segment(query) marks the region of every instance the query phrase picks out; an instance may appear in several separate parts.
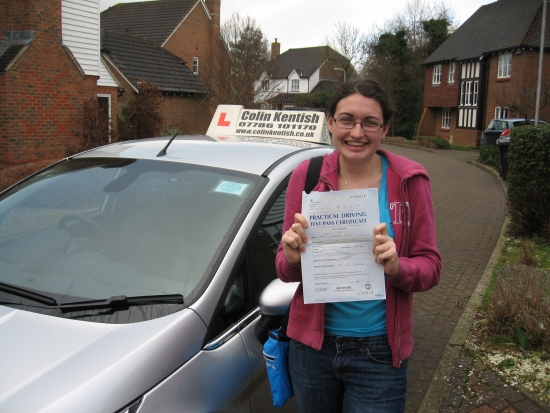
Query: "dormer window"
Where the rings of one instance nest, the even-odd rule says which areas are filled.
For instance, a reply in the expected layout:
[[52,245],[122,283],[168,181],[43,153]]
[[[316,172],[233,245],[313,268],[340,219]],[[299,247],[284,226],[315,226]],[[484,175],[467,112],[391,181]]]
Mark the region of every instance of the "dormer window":
[[299,79],[292,79],[291,82],[291,89],[290,87],[291,92],[299,92]]

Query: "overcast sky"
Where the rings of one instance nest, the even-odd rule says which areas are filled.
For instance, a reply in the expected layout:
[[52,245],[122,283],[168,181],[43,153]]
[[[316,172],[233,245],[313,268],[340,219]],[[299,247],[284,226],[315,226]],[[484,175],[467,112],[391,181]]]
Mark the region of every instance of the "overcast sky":
[[[271,43],[276,37],[281,45],[281,53],[289,49],[324,45],[326,37],[331,35],[336,23],[344,22],[356,27],[366,34],[376,26],[381,27],[385,21],[398,14],[409,0],[276,0],[221,0],[221,23],[236,11],[242,16],[250,15],[255,18]],[[462,0],[451,3],[447,0],[444,4],[450,4],[456,15],[456,20],[461,23],[468,19],[480,6],[491,3],[497,0]],[[102,11],[116,4],[145,0],[100,0],[100,10]],[[442,0],[424,0],[431,4],[440,3]],[[494,24],[499,24],[497,19]]]

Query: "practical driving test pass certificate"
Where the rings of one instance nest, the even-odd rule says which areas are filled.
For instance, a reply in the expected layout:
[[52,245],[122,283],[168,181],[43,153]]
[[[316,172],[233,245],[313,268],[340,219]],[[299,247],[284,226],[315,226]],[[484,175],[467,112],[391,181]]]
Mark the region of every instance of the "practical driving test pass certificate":
[[301,258],[303,290],[305,303],[337,302],[385,299],[385,281],[383,265],[376,263],[372,249],[374,241],[374,227],[379,224],[378,193],[374,187],[369,189],[303,193],[302,198],[302,213],[308,221],[308,227],[304,229],[308,239],[305,250]]

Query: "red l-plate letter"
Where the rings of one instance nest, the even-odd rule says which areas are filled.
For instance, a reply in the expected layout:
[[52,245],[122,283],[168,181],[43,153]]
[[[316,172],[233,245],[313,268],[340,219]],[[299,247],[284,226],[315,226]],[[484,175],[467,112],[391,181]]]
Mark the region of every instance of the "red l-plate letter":
[[226,114],[227,113],[223,112],[220,115],[219,121],[218,122],[218,126],[230,126],[230,122],[225,120]]

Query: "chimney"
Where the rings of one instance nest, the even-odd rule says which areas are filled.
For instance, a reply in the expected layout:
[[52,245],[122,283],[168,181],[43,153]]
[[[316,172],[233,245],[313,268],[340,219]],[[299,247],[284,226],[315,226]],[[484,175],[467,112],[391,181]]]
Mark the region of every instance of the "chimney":
[[205,3],[210,13],[212,18],[211,25],[212,27],[217,28],[219,34],[220,22],[221,0],[205,0]]
[[274,41],[271,45],[271,57],[272,59],[280,55],[280,44],[277,40],[277,38],[275,38],[275,43]]

